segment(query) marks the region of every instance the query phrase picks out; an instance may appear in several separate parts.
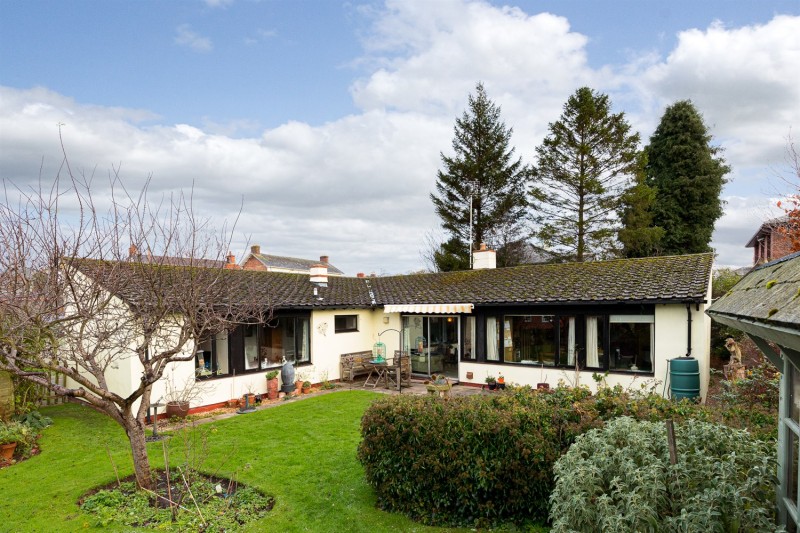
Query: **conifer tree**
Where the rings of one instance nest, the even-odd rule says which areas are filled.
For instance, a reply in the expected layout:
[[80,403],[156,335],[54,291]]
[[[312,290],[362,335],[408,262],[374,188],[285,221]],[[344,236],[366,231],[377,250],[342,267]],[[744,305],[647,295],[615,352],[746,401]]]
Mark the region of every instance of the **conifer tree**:
[[621,199],[620,218],[622,225],[618,237],[622,247],[622,255],[628,258],[645,257],[657,255],[664,232],[662,228],[654,226],[652,210],[656,195],[654,189],[647,185],[644,170],[646,163],[646,154],[641,152],[633,185],[624,193]]
[[[524,238],[523,227],[527,202],[525,192],[528,170],[519,157],[514,160],[514,148],[510,147],[512,129],[505,126],[500,117],[500,108],[489,99],[482,84],[477,83],[475,95],[469,94],[468,109],[456,120],[452,145],[454,156],[441,155],[443,167],[437,174],[436,191],[430,195],[443,227],[451,238],[434,255],[437,270],[445,271],[469,266],[469,247],[477,248],[481,242],[497,249],[499,266],[515,264],[519,261],[510,251],[520,249],[515,245]],[[470,204],[472,208],[472,230],[470,233]]]
[[612,114],[608,96],[585,87],[579,89],[567,101],[560,119],[549,126],[549,133],[537,150],[537,162],[533,170],[533,185],[530,192],[533,209],[532,216],[538,246],[557,260],[583,261],[616,256],[619,252],[617,238],[620,199],[636,169],[639,139],[638,134],[632,133],[623,113]]
[[653,206],[653,225],[663,228],[664,234],[661,240],[661,253],[667,255],[711,251],[710,243],[716,220],[723,214],[723,202],[720,197],[723,185],[727,182],[724,176],[731,170],[720,155],[722,148],[711,145],[711,138],[700,114],[689,100],[683,100],[675,103],[667,108],[646,149],[648,160],[646,168],[647,184],[656,190],[656,197]]

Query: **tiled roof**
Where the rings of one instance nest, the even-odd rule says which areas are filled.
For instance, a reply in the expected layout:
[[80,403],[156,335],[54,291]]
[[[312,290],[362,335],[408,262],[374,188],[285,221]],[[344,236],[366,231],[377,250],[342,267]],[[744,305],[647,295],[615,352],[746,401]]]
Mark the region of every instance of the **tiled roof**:
[[552,264],[534,264],[508,268],[374,278],[376,299],[383,304],[427,304],[451,302],[467,302],[478,304],[566,303],[620,302],[705,301],[713,258],[712,253],[695,255],[671,256],[595,262]]
[[[176,266],[158,266],[139,263],[113,264],[113,272],[124,275],[127,280],[114,291],[133,304],[152,290],[152,279],[160,277],[163,288],[185,286],[189,274],[207,276],[214,281],[220,299],[227,299],[231,302],[259,300],[275,309],[298,308],[354,308],[401,304],[435,304],[459,302],[489,305],[493,304],[602,303],[627,302],[649,303],[673,301],[705,301],[713,254],[689,255],[599,262],[527,265],[500,269],[362,278],[331,276],[326,287],[315,287],[306,274],[240,270],[198,269]],[[105,276],[111,276],[112,264],[89,260],[79,260],[80,269],[102,282]]]
[[749,248],[751,247],[755,247],[759,238],[772,233],[772,231],[785,225],[789,222],[788,216],[785,215],[780,217],[775,218],[765,221],[747,243],[745,247]]
[[[312,260],[255,253],[250,254],[263,263],[267,267],[307,272],[314,265],[320,264],[320,260]],[[328,263],[326,264],[329,274],[342,275],[342,271]]]
[[762,265],[756,268],[739,281],[730,291],[715,302],[708,310],[710,315],[723,315],[736,319],[741,319],[800,330],[800,252],[799,252]]

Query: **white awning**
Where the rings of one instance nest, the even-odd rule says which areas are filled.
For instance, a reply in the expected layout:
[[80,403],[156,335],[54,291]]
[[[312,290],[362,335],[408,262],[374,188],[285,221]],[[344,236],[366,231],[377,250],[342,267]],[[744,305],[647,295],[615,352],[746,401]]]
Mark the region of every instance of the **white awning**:
[[446,314],[471,313],[474,305],[470,303],[452,303],[448,304],[428,304],[406,305],[384,305],[384,313],[410,313],[433,314]]

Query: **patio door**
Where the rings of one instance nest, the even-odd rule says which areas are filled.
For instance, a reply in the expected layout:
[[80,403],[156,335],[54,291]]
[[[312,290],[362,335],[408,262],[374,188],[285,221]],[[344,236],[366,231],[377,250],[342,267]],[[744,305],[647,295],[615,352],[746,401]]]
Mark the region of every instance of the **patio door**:
[[412,373],[419,375],[443,374],[452,379],[458,379],[458,368],[460,341],[459,317],[454,315],[445,315],[441,316],[403,316],[403,349],[410,352]]

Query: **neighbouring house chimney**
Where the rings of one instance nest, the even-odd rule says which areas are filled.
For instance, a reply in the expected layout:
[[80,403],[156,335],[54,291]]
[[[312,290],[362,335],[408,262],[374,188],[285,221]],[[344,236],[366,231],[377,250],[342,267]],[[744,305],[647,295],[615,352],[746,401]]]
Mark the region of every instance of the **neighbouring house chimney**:
[[229,251],[228,255],[226,257],[226,263],[224,268],[227,269],[237,269],[239,268],[235,260],[235,255],[233,254]]
[[310,280],[313,284],[324,287],[327,287],[328,275],[328,270],[326,265],[320,264],[315,264],[310,267]]
[[494,250],[488,249],[485,243],[481,243],[478,251],[473,252],[473,269],[477,270],[480,269],[496,269],[496,253]]
[[129,258],[133,258],[134,257],[138,254],[138,250],[136,246],[137,245],[131,244],[129,248]]
[[260,249],[260,245],[252,245],[251,248],[251,253],[254,254],[259,254],[261,253]]
[[364,278],[366,277],[365,273],[361,272],[360,272],[358,273],[357,274],[357,278]]
[[320,262],[327,265],[329,262],[329,256],[325,255],[321,255],[323,256],[320,256]]

